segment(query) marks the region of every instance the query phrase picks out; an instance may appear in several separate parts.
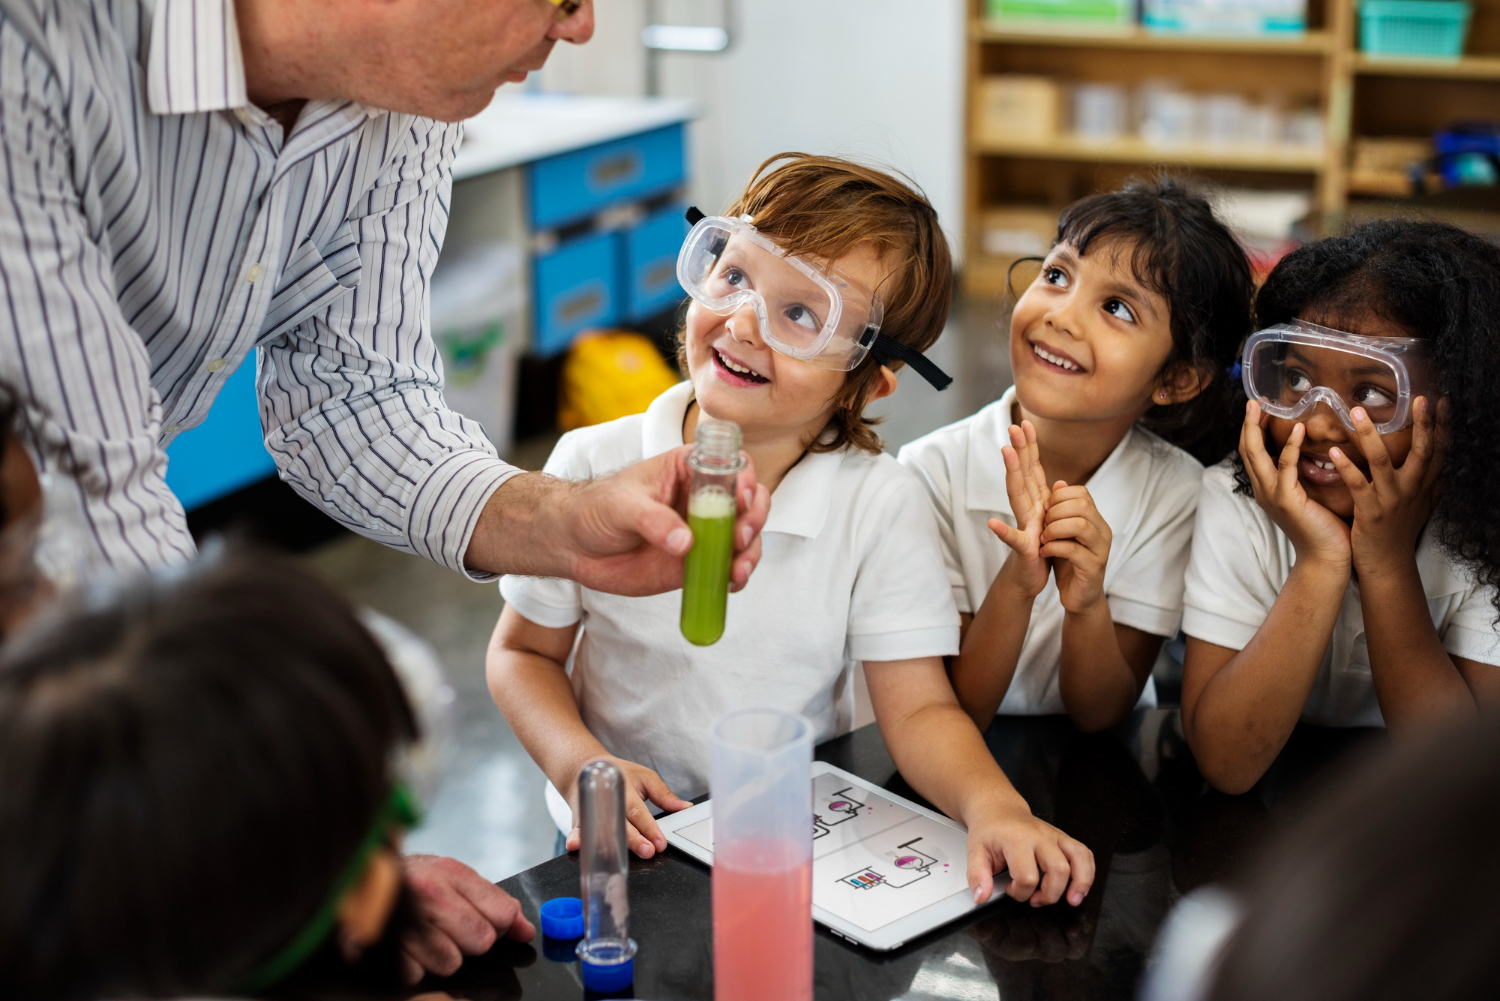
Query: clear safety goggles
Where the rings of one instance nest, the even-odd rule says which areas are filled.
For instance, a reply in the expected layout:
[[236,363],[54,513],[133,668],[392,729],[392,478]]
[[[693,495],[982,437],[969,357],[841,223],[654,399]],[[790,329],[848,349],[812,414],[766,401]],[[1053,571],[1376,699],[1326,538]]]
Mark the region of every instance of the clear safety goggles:
[[940,391],[953,380],[919,352],[880,332],[884,305],[875,293],[838,269],[788,254],[747,220],[705,215],[691,207],[686,216],[692,227],[678,255],[677,270],[678,281],[696,303],[717,314],[727,316],[747,307],[753,309],[763,341],[777,352],[815,366],[842,371],[853,370],[870,354],[883,364],[898,360],[907,364]]
[[1284,419],[1299,418],[1321,402],[1327,404],[1351,432],[1355,429],[1350,413],[1354,407],[1363,407],[1379,434],[1389,434],[1411,424],[1411,400],[1431,393],[1432,382],[1426,342],[1422,339],[1362,336],[1299,320],[1261,330],[1247,339],[1241,361],[1242,382],[1249,398],[1258,402],[1265,413]]

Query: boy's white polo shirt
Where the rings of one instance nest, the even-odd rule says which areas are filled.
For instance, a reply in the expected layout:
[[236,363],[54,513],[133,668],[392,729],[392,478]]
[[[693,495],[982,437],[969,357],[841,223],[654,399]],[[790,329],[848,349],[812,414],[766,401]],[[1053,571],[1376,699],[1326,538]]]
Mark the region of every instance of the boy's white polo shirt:
[[[1132,428],[1085,485],[1113,535],[1103,586],[1113,622],[1166,638],[1175,636],[1181,619],[1183,586],[1202,468],[1190,455],[1137,426]],[[979,608],[1010,551],[986,525],[990,518],[1016,525],[1006,491],[1002,447],[1008,443],[1016,396],[1013,386],[998,400],[969,417],[916,440],[901,450],[899,460],[919,473],[936,511],[950,580],[959,611],[971,615]],[[1065,712],[1058,681],[1064,615],[1055,579],[1051,578],[1036,598],[1014,678],[998,710],[999,714],[1045,714]],[[1138,706],[1156,705],[1155,685],[1148,678]]]
[[[566,580],[508,576],[500,582],[503,597],[519,614],[545,627],[584,626],[571,660],[571,682],[586,726],[613,754],[652,767],[678,795],[690,798],[707,791],[711,721],[724,712],[750,706],[801,712],[813,722],[817,741],[848,729],[853,713],[854,663],[952,655],[958,650],[958,619],[944,572],[934,520],[919,482],[891,457],[847,450],[836,453],[807,453],[776,488],[762,539],[762,558],[745,589],[729,596],[725,635],[712,647],[693,647],[679,633],[681,591],[646,597],[621,597],[591,590]],[[692,399],[691,384],[682,382],[657,398],[646,413],[569,433],[560,440],[545,468],[548,473],[571,480],[600,476],[682,445],[683,418]]]
[[[1235,493],[1233,460],[1226,460],[1205,472],[1188,574],[1184,631],[1190,636],[1233,650],[1243,650],[1266,619],[1295,562],[1295,547],[1251,496]],[[1431,618],[1445,649],[1453,655],[1488,664],[1500,664],[1500,632],[1494,623],[1493,590],[1476,584],[1463,566],[1448,559],[1428,529],[1417,546],[1416,561]],[[1350,581],[1323,662],[1301,718],[1308,722],[1331,726],[1384,726],[1384,721],[1375,695],[1357,579]]]

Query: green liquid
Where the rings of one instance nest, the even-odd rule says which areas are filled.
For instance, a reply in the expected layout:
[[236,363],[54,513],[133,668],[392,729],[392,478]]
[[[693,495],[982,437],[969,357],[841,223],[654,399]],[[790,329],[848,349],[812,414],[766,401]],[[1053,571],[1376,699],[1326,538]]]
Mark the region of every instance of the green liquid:
[[690,499],[688,523],[694,537],[694,545],[684,559],[684,581],[680,625],[683,636],[694,645],[707,646],[717,642],[723,634],[733,551],[735,508],[733,498],[721,488],[706,488]]

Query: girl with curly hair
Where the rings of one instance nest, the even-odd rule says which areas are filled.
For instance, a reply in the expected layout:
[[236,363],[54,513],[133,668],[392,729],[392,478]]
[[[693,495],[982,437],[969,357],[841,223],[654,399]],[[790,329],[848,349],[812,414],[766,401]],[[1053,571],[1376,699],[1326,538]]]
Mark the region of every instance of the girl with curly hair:
[[1223,792],[1244,792],[1263,776],[1299,720],[1330,726],[1388,726],[1396,731],[1500,701],[1500,526],[1493,517],[1500,494],[1500,413],[1489,395],[1500,382],[1500,249],[1455,226],[1389,219],[1295,250],[1275,268],[1256,299],[1260,327],[1242,353],[1248,399],[1238,454],[1205,473],[1186,587],[1183,727],[1203,774]]

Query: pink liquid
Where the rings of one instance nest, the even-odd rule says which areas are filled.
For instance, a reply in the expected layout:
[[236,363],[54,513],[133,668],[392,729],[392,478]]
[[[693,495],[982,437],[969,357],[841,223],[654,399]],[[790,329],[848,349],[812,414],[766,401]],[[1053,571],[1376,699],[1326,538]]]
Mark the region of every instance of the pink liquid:
[[719,854],[713,868],[713,921],[715,976],[715,1001],[811,1001],[813,994],[813,931],[811,913],[811,858],[794,868],[774,871],[736,869]]

